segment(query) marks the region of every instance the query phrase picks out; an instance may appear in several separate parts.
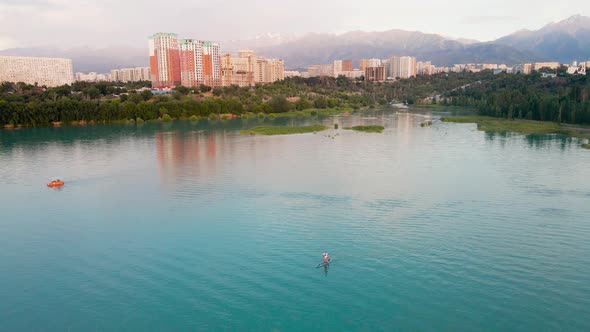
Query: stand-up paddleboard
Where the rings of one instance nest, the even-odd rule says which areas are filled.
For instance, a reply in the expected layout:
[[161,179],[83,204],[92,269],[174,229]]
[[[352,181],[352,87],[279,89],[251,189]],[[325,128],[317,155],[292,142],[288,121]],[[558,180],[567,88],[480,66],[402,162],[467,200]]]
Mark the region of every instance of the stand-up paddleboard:
[[333,259],[329,259],[329,261],[327,262],[323,262],[317,265],[316,268],[322,267],[330,264],[332,260]]

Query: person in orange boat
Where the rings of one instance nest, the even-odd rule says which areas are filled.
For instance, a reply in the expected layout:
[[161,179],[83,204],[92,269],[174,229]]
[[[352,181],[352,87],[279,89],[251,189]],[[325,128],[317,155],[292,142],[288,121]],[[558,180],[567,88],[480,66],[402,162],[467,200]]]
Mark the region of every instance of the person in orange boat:
[[55,187],[64,185],[64,181],[60,179],[56,179],[52,181],[47,184],[50,187]]

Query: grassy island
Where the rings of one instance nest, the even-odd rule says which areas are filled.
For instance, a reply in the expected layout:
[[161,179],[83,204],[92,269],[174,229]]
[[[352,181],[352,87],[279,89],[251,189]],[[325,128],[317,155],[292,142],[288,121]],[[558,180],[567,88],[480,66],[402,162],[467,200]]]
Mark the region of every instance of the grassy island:
[[[478,130],[483,131],[508,132],[513,132],[526,135],[533,134],[561,134],[584,139],[590,139],[590,135],[587,131],[587,127],[576,127],[569,125],[561,125],[554,122],[514,119],[495,118],[483,116],[452,116],[440,118],[442,122],[465,123],[476,123]],[[580,146],[586,149],[590,149],[590,144],[585,143]]]
[[442,122],[464,123],[476,123],[479,130],[484,131],[509,132],[513,132],[527,135],[530,134],[570,134],[570,131],[564,128],[557,123],[553,122],[518,119],[513,119],[495,118],[484,116],[453,116],[440,118]]
[[327,127],[322,125],[300,126],[277,126],[265,125],[263,126],[259,126],[249,129],[241,130],[241,134],[258,135],[276,135],[297,134],[315,132],[322,131],[328,129]]
[[267,115],[270,117],[289,117],[296,116],[294,117],[313,116],[321,115],[324,116],[334,116],[343,114],[348,113],[353,113],[355,109],[348,107],[336,107],[332,108],[322,109],[314,108],[296,111],[287,112],[283,113],[271,113]]
[[347,127],[343,129],[352,130],[365,132],[374,133],[383,133],[381,132],[385,129],[383,126],[375,125],[371,125],[367,126],[361,126]]

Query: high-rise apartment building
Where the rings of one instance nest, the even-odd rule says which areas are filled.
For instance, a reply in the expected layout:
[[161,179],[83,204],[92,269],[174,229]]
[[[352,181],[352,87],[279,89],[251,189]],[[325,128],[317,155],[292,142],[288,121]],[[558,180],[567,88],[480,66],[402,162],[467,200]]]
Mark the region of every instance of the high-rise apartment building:
[[254,68],[254,79],[256,84],[263,84],[270,83],[284,79],[284,64],[283,60],[276,59],[256,58],[256,64]]
[[309,77],[331,76],[334,76],[334,64],[324,64],[322,65],[312,65],[307,67],[307,70],[309,74]]
[[243,58],[254,57],[255,55],[255,54],[253,50],[241,50],[238,52],[238,56],[239,58]]
[[301,77],[302,75],[300,71],[284,71],[284,76],[285,78],[290,77]]
[[335,60],[333,63],[333,73],[334,77],[338,77],[342,72],[343,71],[342,66],[343,65],[342,60]]
[[523,64],[518,64],[513,66],[511,72],[515,74],[519,73],[522,74],[529,74],[532,72],[533,68],[533,64],[531,63],[527,63]]
[[148,67],[137,67],[133,68],[133,79],[137,81],[147,81],[151,80],[150,68]]
[[560,67],[560,63],[558,62],[535,62],[532,69],[537,71],[543,68],[556,69],[557,69]]
[[214,87],[221,86],[221,61],[220,46],[218,43],[209,41],[202,41],[202,46],[203,78],[204,84],[210,86]]
[[130,82],[147,81],[151,80],[151,67],[137,67],[135,68],[127,68],[115,69],[111,70],[110,77],[110,81],[117,82]]
[[377,66],[375,67],[369,67],[365,68],[365,80],[368,81],[375,81],[380,82],[385,81],[386,77],[386,68],[383,66]]
[[149,49],[152,86],[173,86],[181,84],[180,61],[179,44],[177,35],[173,33],[157,33],[149,37]]
[[181,83],[184,86],[197,86],[204,83],[203,64],[203,50],[201,41],[190,39],[181,39],[179,43],[180,61]]
[[346,72],[349,71],[353,71],[354,69],[353,65],[353,61],[351,60],[342,60],[342,71]]
[[359,70],[363,71],[364,73],[365,68],[369,67],[367,65],[367,63],[368,59],[364,59],[364,58],[359,60]]
[[253,86],[255,83],[255,67],[257,63],[257,59],[253,51],[247,50],[243,50],[238,52],[238,57],[232,57],[228,54],[224,55],[222,59],[222,86],[237,85],[241,87]]
[[269,66],[271,66],[271,74],[270,79],[271,79],[270,83],[277,81],[284,80],[284,61],[280,59],[268,59],[269,61]]
[[152,82],[152,86],[167,85],[177,85],[194,86],[202,84],[215,87],[221,85],[221,64],[220,45],[214,42],[189,39],[183,39],[179,40],[176,34],[170,33],[158,33],[149,37],[150,55],[150,63]]
[[493,70],[498,69],[498,65],[496,64],[482,64],[479,66],[481,70]]
[[350,79],[358,79],[365,76],[365,71],[357,70],[353,70],[351,71],[344,71],[343,70],[342,75]]
[[72,84],[74,78],[71,59],[55,58],[28,57],[6,56],[0,56],[0,82],[23,82],[29,84],[37,84],[41,86],[45,85],[49,87],[58,86],[68,84]]
[[233,85],[233,71],[232,58],[230,54],[224,54],[221,59],[221,68],[222,86],[228,86]]
[[339,75],[343,75],[344,72],[348,72],[353,71],[353,69],[352,60],[334,60],[333,65],[334,77],[338,77]]
[[436,73],[437,71],[436,66],[432,65],[431,61],[427,61],[423,62],[417,62],[417,74],[420,75],[431,75]]
[[359,64],[359,69],[362,71],[369,67],[378,67],[382,65],[381,60],[382,59],[378,59],[372,58],[370,59],[360,59]]
[[75,81],[96,82],[109,81],[109,75],[107,74],[92,72],[86,73],[78,72],[74,74]]
[[271,83],[279,80],[283,80],[285,76],[284,65],[283,61],[279,59],[269,59],[256,57],[253,51],[247,50],[238,51],[238,57],[231,57],[228,53],[222,57],[222,86],[237,85],[241,87],[252,86],[256,84],[262,84]]
[[388,76],[392,78],[407,78],[416,76],[417,66],[416,58],[408,56],[394,56],[389,59],[388,70]]

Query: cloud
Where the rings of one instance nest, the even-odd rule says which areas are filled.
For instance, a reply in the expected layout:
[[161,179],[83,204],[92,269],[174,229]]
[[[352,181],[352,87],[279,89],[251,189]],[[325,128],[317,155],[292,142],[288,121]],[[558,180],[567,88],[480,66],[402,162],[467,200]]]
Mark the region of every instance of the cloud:
[[23,7],[30,8],[44,9],[45,8],[59,8],[63,6],[55,1],[47,0],[2,0],[0,3],[0,7],[23,8]]
[[16,47],[18,46],[17,42],[10,38],[6,37],[0,36],[0,50],[3,50]]
[[[471,0],[451,0],[444,2],[432,0],[402,2],[378,0],[257,0],[253,1],[235,0],[179,0],[173,1],[151,0],[0,0],[0,21],[4,27],[19,27],[2,31],[3,45],[12,45],[16,42],[23,47],[47,46],[68,47],[84,46],[101,47],[119,45],[147,48],[147,36],[159,31],[178,33],[182,37],[223,41],[246,39],[265,33],[302,34],[309,32],[340,32],[352,30],[363,30],[367,31],[397,29],[419,31],[463,37],[490,40],[523,28],[539,28],[548,22],[565,17],[546,0],[495,0],[494,6]],[[590,15],[590,9],[584,6],[587,0],[565,0],[567,4],[562,11],[579,8],[582,15]],[[519,18],[511,15],[521,12],[530,13]]]
[[462,23],[467,24],[473,24],[492,23],[507,22],[514,21],[518,20],[518,17],[514,16],[494,15],[485,15],[481,16],[471,16],[465,17],[459,21]]

